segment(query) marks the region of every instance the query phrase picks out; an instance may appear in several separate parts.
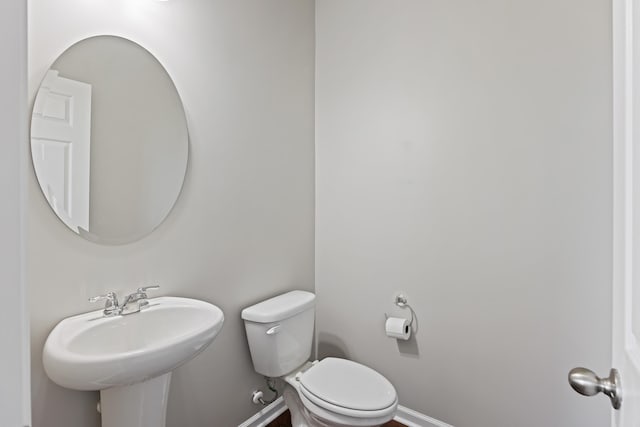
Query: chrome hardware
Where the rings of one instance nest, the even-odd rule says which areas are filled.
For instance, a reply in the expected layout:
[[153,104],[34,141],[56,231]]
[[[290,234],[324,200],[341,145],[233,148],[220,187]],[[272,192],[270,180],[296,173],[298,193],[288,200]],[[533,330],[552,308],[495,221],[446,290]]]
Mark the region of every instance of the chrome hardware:
[[276,334],[280,331],[281,327],[281,324],[278,324],[267,330],[266,333],[268,335],[272,335]]
[[268,387],[274,394],[272,398],[268,400],[264,399],[264,395],[262,390],[257,390],[253,391],[252,396],[252,400],[254,404],[261,404],[262,406],[266,406],[274,402],[278,398],[279,394],[277,389],[275,385],[275,381],[273,378],[265,377],[266,382]]
[[[410,328],[414,333],[417,332],[418,322],[416,321],[416,326],[414,330],[414,320],[416,320],[416,315],[411,305],[409,305],[407,297],[401,293],[395,296],[394,300],[394,304],[399,307],[405,309],[405,308],[409,309],[411,316],[409,323]],[[389,318],[389,314],[385,313],[384,312],[385,320]]]
[[[109,317],[119,315],[125,315],[139,312],[143,308],[149,305],[148,298],[146,291],[151,290],[156,290],[160,288],[157,284],[152,286],[140,287],[134,293],[127,295],[121,305],[118,302],[117,295],[113,292],[108,292],[107,294],[89,298],[89,302],[95,302],[103,300],[106,300],[103,315]],[[137,303],[133,308],[132,303]]]
[[[161,287],[157,285],[151,285],[153,286],[142,287],[138,288],[135,292],[126,296],[120,308],[120,314],[125,315],[136,313],[138,312],[149,304],[148,299],[147,301],[148,296],[146,292],[149,290],[156,290]],[[138,303],[133,307],[129,307],[133,303]]]
[[118,315],[121,311],[116,294],[113,292],[109,292],[106,294],[92,297],[87,300],[92,303],[100,301],[105,299],[105,304],[103,312],[104,316],[108,317]]
[[617,410],[621,407],[622,399],[622,391],[619,374],[616,369],[611,369],[610,374],[608,378],[600,378],[592,371],[585,368],[580,367],[572,369],[569,373],[568,378],[571,387],[577,392],[586,396],[592,396],[601,392],[610,397],[613,408]]
[[408,305],[408,301],[406,297],[402,294],[398,294],[395,298],[395,304],[399,306],[399,307],[403,307],[406,305]]

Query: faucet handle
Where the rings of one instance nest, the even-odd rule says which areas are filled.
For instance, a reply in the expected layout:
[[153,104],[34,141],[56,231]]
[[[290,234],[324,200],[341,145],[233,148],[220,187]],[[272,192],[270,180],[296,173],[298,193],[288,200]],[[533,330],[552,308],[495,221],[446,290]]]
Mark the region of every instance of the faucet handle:
[[136,295],[137,296],[138,306],[138,310],[139,310],[149,305],[148,299],[147,301],[148,296],[146,292],[149,290],[157,290],[161,287],[157,285],[150,285],[152,286],[140,287],[136,290],[135,296]]
[[105,299],[104,314],[106,316],[112,315],[117,313],[119,306],[117,296],[114,292],[109,292],[106,294],[92,297],[88,299],[88,301],[94,303]]
[[152,286],[140,287],[138,288],[136,292],[139,293],[146,293],[146,291],[151,290],[156,290],[160,289],[160,286],[158,285],[150,285]]
[[113,292],[108,292],[107,294],[91,297],[87,300],[90,302],[97,302],[103,300],[107,300],[106,303],[109,304],[116,303],[115,305],[117,305],[117,298],[116,294]]

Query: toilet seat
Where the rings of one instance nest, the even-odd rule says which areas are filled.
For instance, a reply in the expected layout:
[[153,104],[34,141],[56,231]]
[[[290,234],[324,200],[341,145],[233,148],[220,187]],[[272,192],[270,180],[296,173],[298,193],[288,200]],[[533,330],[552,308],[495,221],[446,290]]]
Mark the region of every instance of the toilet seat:
[[360,410],[334,405],[307,393],[302,386],[300,390],[301,397],[304,397],[303,401],[307,401],[312,403],[316,406],[330,412],[355,418],[377,418],[386,416],[395,412],[397,404],[397,400],[388,407],[376,410]]
[[397,406],[397,395],[394,387],[387,379],[373,369],[352,361],[336,358],[326,358],[310,366],[306,365],[302,370],[287,379],[297,390],[301,400],[309,411],[321,419],[346,425],[378,425],[370,423],[377,420],[380,424],[390,420],[395,413]]
[[316,405],[305,397],[303,394],[298,392],[297,395],[304,408],[311,417],[317,421],[321,421],[317,424],[310,424],[308,425],[335,426],[363,427],[380,426],[393,419],[396,411],[397,403],[390,408],[385,415],[377,416],[373,416],[370,414],[364,417],[362,413],[358,413],[359,417],[340,414]]
[[308,399],[319,406],[344,415],[368,417],[386,413],[397,401],[396,392],[392,384],[383,376],[371,368],[349,360],[329,357],[324,359],[305,372],[299,377],[300,391]]

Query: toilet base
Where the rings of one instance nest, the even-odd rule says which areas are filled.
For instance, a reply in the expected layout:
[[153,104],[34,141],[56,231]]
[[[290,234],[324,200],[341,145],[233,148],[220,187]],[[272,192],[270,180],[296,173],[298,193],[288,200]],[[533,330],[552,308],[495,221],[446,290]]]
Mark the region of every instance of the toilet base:
[[[308,412],[304,407],[297,394],[297,391],[291,386],[287,384],[283,393],[283,397],[286,405],[289,409],[291,417],[291,423],[292,427],[316,427],[316,425],[311,423],[315,420],[310,419]],[[327,424],[317,424],[319,426],[325,427]]]

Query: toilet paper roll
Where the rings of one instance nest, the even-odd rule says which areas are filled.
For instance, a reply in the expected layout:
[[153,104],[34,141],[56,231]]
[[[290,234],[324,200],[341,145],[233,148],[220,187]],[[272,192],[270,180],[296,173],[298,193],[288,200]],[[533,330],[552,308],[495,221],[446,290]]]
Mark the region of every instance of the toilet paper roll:
[[410,324],[408,320],[404,318],[389,317],[386,321],[385,328],[387,336],[398,339],[404,340],[408,340],[411,335],[411,329]]

